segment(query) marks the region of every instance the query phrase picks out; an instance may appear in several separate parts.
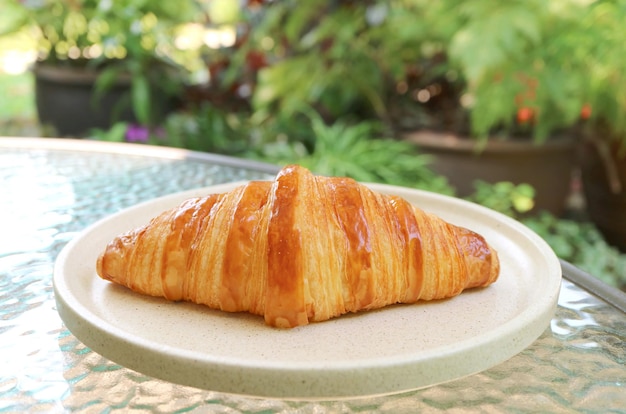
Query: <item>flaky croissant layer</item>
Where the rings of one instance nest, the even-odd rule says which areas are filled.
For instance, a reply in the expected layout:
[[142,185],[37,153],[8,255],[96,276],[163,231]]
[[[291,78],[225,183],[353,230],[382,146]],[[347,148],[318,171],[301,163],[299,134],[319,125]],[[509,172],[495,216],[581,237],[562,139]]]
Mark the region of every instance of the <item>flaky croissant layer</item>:
[[401,197],[379,194],[348,178],[315,176],[303,167],[293,165],[282,168],[274,181],[253,181],[226,193],[190,199],[152,219],[148,224],[115,238],[98,258],[97,271],[102,278],[125,286],[137,292],[176,301],[189,301],[229,312],[245,311],[264,316],[266,324],[277,327],[295,327],[314,321],[323,321],[345,313],[378,308],[388,305],[453,297],[468,288],[488,286],[498,278],[499,264],[497,254],[480,235],[449,223],[410,204]]

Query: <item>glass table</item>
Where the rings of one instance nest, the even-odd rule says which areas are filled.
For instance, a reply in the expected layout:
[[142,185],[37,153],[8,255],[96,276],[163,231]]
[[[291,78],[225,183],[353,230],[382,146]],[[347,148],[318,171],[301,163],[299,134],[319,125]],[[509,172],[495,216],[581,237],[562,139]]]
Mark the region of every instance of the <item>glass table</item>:
[[0,138],[0,180],[2,188],[0,210],[0,412],[198,412],[243,413],[296,412],[300,413],[409,412],[625,412],[626,405],[626,295],[566,263],[562,263],[563,278],[557,311],[548,329],[527,349],[505,362],[480,373],[428,388],[395,394],[333,401],[298,401],[255,398],[196,389],[152,378],[118,365],[89,349],[66,329],[56,311],[52,280],[55,259],[62,248],[88,225],[123,208],[163,195],[225,182],[252,179],[270,179],[277,170],[275,166],[227,157],[167,148],[73,140],[14,138]]

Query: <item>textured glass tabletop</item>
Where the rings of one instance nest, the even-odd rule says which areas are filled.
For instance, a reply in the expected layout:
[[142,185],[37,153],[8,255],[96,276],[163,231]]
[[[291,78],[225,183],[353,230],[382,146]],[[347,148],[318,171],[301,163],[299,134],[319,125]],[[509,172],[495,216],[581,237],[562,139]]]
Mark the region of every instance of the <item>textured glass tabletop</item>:
[[626,316],[622,311],[568,280],[563,281],[556,315],[543,335],[527,349],[504,363],[478,374],[421,390],[382,397],[371,397],[340,401],[288,401],[243,397],[195,389],[151,378],[117,365],[87,348],[66,329],[56,311],[52,283],[53,268],[56,257],[64,245],[87,226],[99,219],[137,203],[174,192],[237,180],[272,178],[272,167],[245,161],[168,149],[157,149],[127,144],[103,144],[94,142],[20,139],[0,139],[0,230],[0,412],[185,412],[256,413],[283,412],[316,413],[387,412],[391,413],[432,412],[626,412]]

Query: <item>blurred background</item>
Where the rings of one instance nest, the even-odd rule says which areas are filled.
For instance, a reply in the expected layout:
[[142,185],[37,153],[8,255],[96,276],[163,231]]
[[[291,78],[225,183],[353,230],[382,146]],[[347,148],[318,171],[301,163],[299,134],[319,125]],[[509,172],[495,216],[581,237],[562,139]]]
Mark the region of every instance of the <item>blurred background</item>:
[[320,174],[350,176],[358,180],[408,186],[465,198],[518,219],[544,237],[559,256],[616,287],[626,290],[626,43],[626,0],[465,0],[309,0],[178,0],[0,0],[0,135],[90,139],[184,148],[282,164],[299,163]]

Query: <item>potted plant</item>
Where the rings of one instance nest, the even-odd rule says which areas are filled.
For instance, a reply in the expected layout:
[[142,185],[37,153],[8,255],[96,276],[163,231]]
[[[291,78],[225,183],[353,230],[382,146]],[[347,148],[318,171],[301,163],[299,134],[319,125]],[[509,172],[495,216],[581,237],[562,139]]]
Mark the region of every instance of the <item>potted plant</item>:
[[39,55],[33,70],[36,82],[36,96],[38,113],[41,123],[51,123],[60,136],[81,136],[93,128],[106,128],[119,119],[150,125],[161,117],[171,104],[171,97],[175,96],[184,79],[180,66],[174,63],[174,36],[179,26],[197,17],[195,1],[171,2],[132,0],[128,1],[66,0],[62,1],[48,0],[1,0],[2,9],[13,16],[11,25],[6,24],[1,33],[6,34],[19,30],[29,31],[36,40]]
[[585,37],[580,39],[579,54],[585,58],[588,88],[586,98],[589,117],[584,126],[584,136],[579,149],[579,155],[583,192],[589,219],[597,226],[608,242],[626,253],[626,116],[626,95],[623,91],[626,86],[626,62],[623,55],[614,51],[623,49],[626,36],[622,27],[626,14],[626,0],[617,0],[609,2],[596,1],[591,3],[581,20],[588,29]]
[[570,190],[571,175],[575,164],[576,126],[584,104],[585,70],[570,55],[578,38],[584,35],[583,27],[578,19],[584,8],[573,3],[557,9],[555,5],[541,1],[507,2],[497,3],[479,0],[469,3],[439,2],[437,21],[448,31],[440,47],[439,56],[442,75],[429,77],[429,71],[415,79],[405,95],[415,101],[410,105],[418,107],[426,121],[418,123],[414,129],[400,133],[438,157],[435,170],[449,177],[462,196],[472,192],[474,180],[526,182],[536,189],[536,210],[545,209],[557,214],[563,213]]

